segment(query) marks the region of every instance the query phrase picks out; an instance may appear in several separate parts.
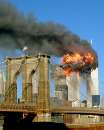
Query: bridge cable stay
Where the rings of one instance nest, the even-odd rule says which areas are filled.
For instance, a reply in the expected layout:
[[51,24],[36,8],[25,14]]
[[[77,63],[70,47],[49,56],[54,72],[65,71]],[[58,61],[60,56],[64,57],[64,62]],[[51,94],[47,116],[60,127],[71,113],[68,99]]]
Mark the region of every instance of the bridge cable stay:
[[[32,78],[35,73],[36,73],[40,63],[40,59],[39,57],[37,65],[33,68],[32,73]],[[34,61],[33,63],[30,62],[28,63],[25,64],[34,64]],[[32,83],[32,87],[34,88],[33,84],[33,80]],[[36,79],[37,78],[33,79],[36,80]],[[36,61],[37,61],[37,60],[36,59]],[[38,81],[37,80],[37,82],[38,82]],[[29,87],[29,86],[28,85],[28,87]]]

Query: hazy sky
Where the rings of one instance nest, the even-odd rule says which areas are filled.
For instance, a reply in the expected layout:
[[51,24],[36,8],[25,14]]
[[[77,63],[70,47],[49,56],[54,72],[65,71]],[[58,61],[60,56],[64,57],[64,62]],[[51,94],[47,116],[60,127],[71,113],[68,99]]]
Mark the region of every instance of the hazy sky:
[[104,72],[104,57],[103,59],[104,51],[104,46],[103,42],[104,34],[104,1],[102,0],[9,0],[7,1],[11,1],[19,10],[25,14],[29,12],[33,13],[39,21],[51,21],[59,23],[64,25],[70,30],[81,37],[81,39],[92,40],[92,45],[98,54],[99,64],[99,69],[100,75],[99,77],[100,81],[101,95],[104,95]]

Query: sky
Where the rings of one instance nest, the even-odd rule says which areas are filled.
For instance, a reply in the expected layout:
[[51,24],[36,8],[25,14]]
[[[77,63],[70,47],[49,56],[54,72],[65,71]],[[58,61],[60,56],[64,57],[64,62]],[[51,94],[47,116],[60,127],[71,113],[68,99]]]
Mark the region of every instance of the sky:
[[104,77],[104,60],[103,56],[104,48],[103,40],[104,34],[104,1],[102,0],[7,0],[9,1],[14,5],[15,5],[17,9],[21,11],[22,13],[26,14],[30,12],[31,13],[40,21],[45,22],[52,21],[56,23],[63,24],[67,29],[80,36],[81,39],[85,39],[89,41],[93,40],[92,41],[92,45],[93,47],[96,51],[98,55],[99,63],[99,73],[100,91],[102,96],[104,96]]

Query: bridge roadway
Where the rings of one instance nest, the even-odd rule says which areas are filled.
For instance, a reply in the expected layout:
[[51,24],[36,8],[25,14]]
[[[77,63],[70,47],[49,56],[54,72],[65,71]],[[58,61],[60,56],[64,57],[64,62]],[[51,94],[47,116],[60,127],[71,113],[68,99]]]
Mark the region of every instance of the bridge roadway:
[[[50,108],[50,113],[65,114],[80,114],[95,115],[104,115],[104,109],[100,108],[93,108],[79,107],[71,107],[63,106],[65,107],[54,108]],[[1,104],[0,107],[0,113],[8,112],[12,112],[27,113],[35,113],[43,111],[44,110],[38,109],[37,108],[37,107],[33,105],[19,104]]]

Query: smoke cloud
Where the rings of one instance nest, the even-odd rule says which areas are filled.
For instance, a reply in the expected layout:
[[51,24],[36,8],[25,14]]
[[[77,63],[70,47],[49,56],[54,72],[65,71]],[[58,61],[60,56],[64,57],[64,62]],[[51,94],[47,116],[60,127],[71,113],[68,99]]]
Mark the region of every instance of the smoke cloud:
[[70,31],[68,30],[62,25],[51,22],[44,23],[40,22],[33,16],[31,14],[26,16],[26,15],[21,14],[16,8],[9,3],[5,2],[0,2],[0,49],[9,50],[13,50],[18,49],[22,51],[23,47],[26,46],[28,47],[28,53],[31,54],[35,54],[40,52],[49,54],[50,55],[62,56],[63,55],[67,53],[73,53],[77,51],[78,52],[81,54],[85,53],[90,52],[95,56],[95,66],[97,66],[97,57],[96,53],[92,48],[90,44],[86,41],[80,39],[79,36],[78,36],[74,34]]

